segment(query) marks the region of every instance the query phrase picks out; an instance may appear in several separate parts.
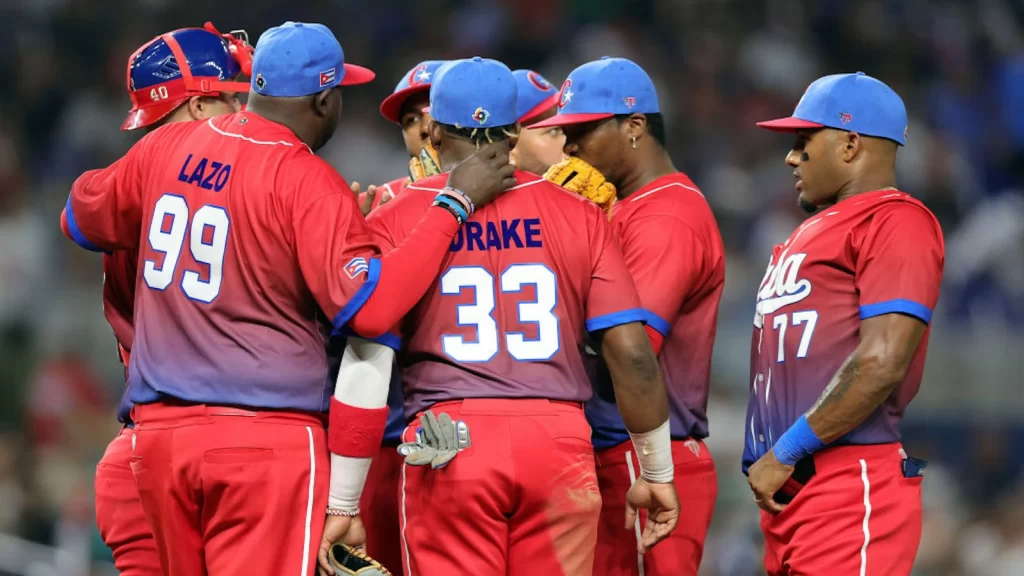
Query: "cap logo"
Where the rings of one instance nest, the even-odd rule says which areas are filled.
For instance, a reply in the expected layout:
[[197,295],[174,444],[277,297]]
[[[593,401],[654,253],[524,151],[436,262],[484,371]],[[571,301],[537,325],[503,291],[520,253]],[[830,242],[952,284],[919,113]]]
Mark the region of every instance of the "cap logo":
[[480,124],[484,124],[489,117],[489,112],[482,108],[483,107],[478,107],[474,112],[472,116],[473,120]]
[[636,101],[635,97],[634,97],[628,96],[630,97],[624,97],[623,100],[624,103],[628,109],[632,109],[635,105]]
[[408,83],[410,87],[418,86],[430,82],[431,73],[427,71],[427,67],[426,64],[420,64],[411,71],[408,79]]
[[533,86],[542,91],[547,92],[553,88],[551,84],[546,80],[538,74],[530,70],[527,74],[527,78]]
[[840,112],[838,114],[841,124],[845,125],[852,121],[852,114],[848,113]]
[[904,129],[903,134],[904,140],[907,140],[908,136],[908,132],[909,126],[906,126]]
[[325,71],[320,72],[319,77],[319,84],[322,89],[335,81],[336,75],[336,68],[333,67]]
[[561,89],[560,93],[560,97],[558,106],[560,109],[563,108],[570,103],[574,92],[571,92],[572,80],[567,78],[564,82]]
[[257,88],[262,91],[265,88],[266,82],[262,74],[258,73],[255,80],[255,84]]

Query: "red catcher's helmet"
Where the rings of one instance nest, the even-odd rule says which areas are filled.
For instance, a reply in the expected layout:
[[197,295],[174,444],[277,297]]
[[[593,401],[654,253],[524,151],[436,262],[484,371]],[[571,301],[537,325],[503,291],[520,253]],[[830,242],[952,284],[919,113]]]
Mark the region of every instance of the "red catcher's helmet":
[[192,96],[219,96],[221,91],[232,92],[248,92],[249,83],[233,81],[240,74],[250,75],[253,51],[245,31],[233,31],[227,34],[221,33],[208,21],[203,28],[185,28],[169,32],[156,37],[141,47],[129,58],[127,70],[127,86],[133,106],[121,129],[132,130],[154,124],[165,117]]

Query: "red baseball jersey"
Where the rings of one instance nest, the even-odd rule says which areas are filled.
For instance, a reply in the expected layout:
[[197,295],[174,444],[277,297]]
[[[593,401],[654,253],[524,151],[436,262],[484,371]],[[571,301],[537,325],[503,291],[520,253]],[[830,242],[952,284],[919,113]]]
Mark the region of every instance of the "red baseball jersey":
[[[401,366],[407,418],[437,402],[464,398],[542,398],[585,402],[591,395],[591,386],[581,361],[584,329],[592,332],[647,318],[640,306],[635,287],[602,212],[597,206],[531,173],[516,171],[517,185],[474,214],[455,238],[434,284],[406,317],[401,328],[404,338]],[[445,183],[448,175],[439,175],[410,184],[402,194],[369,216],[374,237],[384,251],[403,242]]]
[[[394,180],[382,185],[378,186],[371,208],[371,210],[377,209],[386,194],[392,198],[403,191],[406,186],[410,183],[409,177],[403,177]],[[359,203],[362,204],[367,192],[361,192],[359,195]]]
[[74,184],[64,212],[69,234],[81,245],[106,250],[140,250],[129,386],[134,403],[149,403],[167,396],[191,402],[314,411],[326,410],[334,386],[328,375],[325,342],[332,328],[341,329],[373,292],[381,269],[365,223],[346,182],[287,128],[248,111],[204,121],[169,124],[145,136],[122,158],[108,168],[84,173]]
[[[134,301],[137,272],[138,252],[134,250],[120,250],[103,255],[103,308],[105,316],[114,333],[117,342],[124,350],[131,351],[134,338]],[[117,415],[119,422],[126,423],[130,422],[131,403],[127,383],[119,404]]]
[[[880,315],[895,313],[908,315],[929,323],[938,298],[944,261],[944,243],[939,224],[931,212],[919,201],[900,191],[877,191],[848,198],[806,220],[785,243],[775,246],[765,275],[758,290],[751,351],[751,394],[748,406],[744,470],[766,452],[795,421],[812,407],[843,363],[858,346],[860,321]],[[930,328],[915,352],[907,374],[891,396],[863,422],[836,444],[879,444],[900,440],[899,424],[905,409],[920,388]]]
[[[649,313],[647,324],[665,337],[659,356],[669,400],[671,433],[674,439],[708,437],[707,408],[713,344],[717,325],[717,315],[725,278],[725,261],[722,240],[714,215],[700,190],[685,174],[677,173],[656,179],[613,207],[611,223],[639,294],[642,308]],[[616,406],[606,368],[599,366],[593,371],[595,396],[587,405],[587,415],[592,427],[595,448],[602,449],[625,442],[629,436]]]

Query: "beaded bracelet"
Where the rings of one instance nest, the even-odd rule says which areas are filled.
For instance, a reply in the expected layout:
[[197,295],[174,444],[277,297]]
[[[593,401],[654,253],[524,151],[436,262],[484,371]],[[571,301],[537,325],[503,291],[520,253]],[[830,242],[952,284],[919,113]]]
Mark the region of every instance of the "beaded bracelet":
[[329,516],[354,517],[360,515],[360,510],[357,508],[353,511],[327,507],[326,514]]

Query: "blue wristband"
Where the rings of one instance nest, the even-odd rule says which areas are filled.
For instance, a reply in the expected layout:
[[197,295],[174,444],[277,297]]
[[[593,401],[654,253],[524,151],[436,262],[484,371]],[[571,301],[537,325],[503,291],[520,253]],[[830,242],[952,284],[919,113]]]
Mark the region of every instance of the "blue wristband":
[[469,216],[462,204],[453,198],[450,197],[445,194],[438,194],[435,198],[435,203],[440,203],[453,210],[461,217],[460,223],[464,222],[469,219]]
[[823,448],[825,444],[819,439],[811,428],[805,416],[801,416],[778,440],[773,447],[773,451],[778,461],[784,465],[793,466],[801,459]]

